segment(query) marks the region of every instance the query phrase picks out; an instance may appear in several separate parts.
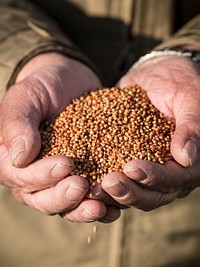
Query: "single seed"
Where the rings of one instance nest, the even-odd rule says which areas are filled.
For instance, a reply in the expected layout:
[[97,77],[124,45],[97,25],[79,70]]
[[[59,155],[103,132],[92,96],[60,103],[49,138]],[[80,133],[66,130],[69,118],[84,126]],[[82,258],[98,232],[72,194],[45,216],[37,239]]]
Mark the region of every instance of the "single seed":
[[93,225],[93,233],[95,233],[99,230],[98,229],[97,225]]
[[87,238],[87,243],[90,244],[92,243],[92,236],[90,234]]

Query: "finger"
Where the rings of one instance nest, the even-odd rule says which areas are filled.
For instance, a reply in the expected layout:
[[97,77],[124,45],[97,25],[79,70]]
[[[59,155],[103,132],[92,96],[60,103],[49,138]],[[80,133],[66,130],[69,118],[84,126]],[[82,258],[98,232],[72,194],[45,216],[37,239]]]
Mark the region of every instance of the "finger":
[[172,161],[168,162],[163,165],[152,162],[140,160],[132,160],[126,164],[123,171],[125,175],[133,180],[138,183],[151,189],[157,190],[163,192],[169,192],[174,190],[174,188],[178,188],[183,185],[183,180],[179,178],[183,177],[189,181],[189,177],[186,177],[186,173],[184,168]]
[[200,166],[198,164],[192,168],[185,168],[178,164],[174,161],[169,161],[162,165],[152,162],[140,160],[132,160],[126,164],[123,171],[125,175],[141,185],[150,189],[166,193],[184,189],[188,187],[197,187],[200,183],[199,175],[200,171]]
[[[22,192],[18,192],[18,193],[25,204],[45,214],[50,214],[48,215],[60,213],[64,211],[69,210],[77,206],[82,200],[85,196],[89,188],[89,185],[86,179],[82,178],[78,176],[71,176],[61,181],[54,187],[50,188],[40,191],[32,193],[27,194]],[[17,195],[18,199],[20,197]]]
[[17,181],[19,181],[20,186],[24,192],[29,193],[27,192],[32,192],[44,189],[55,185],[61,180],[68,176],[73,169],[74,168],[74,164],[72,160],[68,157],[62,156],[53,156],[36,161],[27,167],[22,169],[16,169],[15,167],[15,173]]
[[102,191],[102,187],[101,184],[96,184],[90,191],[89,189],[88,196],[89,198],[102,201],[107,205],[105,206],[115,206],[117,208],[122,209],[127,208],[127,207],[118,203],[109,195],[103,190]]
[[25,193],[33,192],[36,191],[51,187],[57,184],[61,180],[67,176],[72,171],[74,167],[74,163],[69,157],[61,156],[55,156],[42,159],[36,161],[25,168],[19,168],[21,169],[15,167],[10,163],[10,159],[7,151],[4,146],[0,146],[0,172],[1,176],[0,180],[3,185],[13,188],[18,188]]
[[11,159],[13,165],[17,167],[22,167],[28,165],[32,160],[36,158],[40,150],[41,145],[40,134],[38,128],[43,116],[45,112],[45,106],[41,104],[41,99],[44,99],[45,96],[38,95],[39,89],[37,93],[32,87],[33,85],[28,82],[24,82],[15,85],[8,91],[3,100],[1,106],[1,130],[3,141],[5,145],[9,152]]
[[121,213],[120,209],[116,207],[111,206],[107,206],[107,212],[105,216],[103,218],[99,219],[99,222],[106,223],[111,223],[115,221],[120,217]]
[[176,97],[174,101],[174,113],[176,120],[176,129],[172,140],[171,149],[172,154],[175,160],[180,164],[185,167],[190,166],[199,158],[200,154],[200,110],[199,106],[200,98],[200,92],[199,88],[200,83],[200,79],[198,78],[191,83],[186,86],[179,92],[178,92]]
[[110,173],[103,179],[102,184],[103,189],[109,194],[118,202],[124,205],[141,209],[145,211],[149,211],[159,207],[167,204],[171,202],[178,197],[179,191],[171,193],[163,193],[145,188],[140,186],[136,183],[131,180],[122,173]]
[[196,187],[187,187],[189,188],[184,188],[181,190],[180,191],[179,196],[178,194],[178,198],[183,198],[190,194],[195,188],[196,190]]
[[64,218],[69,220],[73,222],[92,222],[100,220],[100,219],[106,215],[107,211],[106,207],[104,203],[100,201],[94,200],[85,199],[74,209],[67,212],[64,212],[60,215]]

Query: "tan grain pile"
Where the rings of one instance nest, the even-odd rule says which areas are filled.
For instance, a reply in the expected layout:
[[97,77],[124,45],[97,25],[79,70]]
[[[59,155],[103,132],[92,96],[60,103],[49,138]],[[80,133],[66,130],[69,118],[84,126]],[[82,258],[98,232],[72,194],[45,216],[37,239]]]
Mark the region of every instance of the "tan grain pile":
[[145,92],[138,86],[132,86],[123,88],[104,88],[86,93],[85,95],[73,100],[71,104],[58,116],[54,119],[48,121],[42,125],[41,130],[42,145],[40,157],[45,157],[53,155],[63,155],[70,156],[74,161],[75,165],[75,169],[72,174],[80,175],[88,179],[92,186],[100,182],[107,173],[114,171],[122,171],[125,164],[132,159],[140,159],[152,161],[162,164],[172,158],[170,151],[170,147],[171,139],[175,129],[175,125],[172,121],[167,121],[164,117],[150,102]]

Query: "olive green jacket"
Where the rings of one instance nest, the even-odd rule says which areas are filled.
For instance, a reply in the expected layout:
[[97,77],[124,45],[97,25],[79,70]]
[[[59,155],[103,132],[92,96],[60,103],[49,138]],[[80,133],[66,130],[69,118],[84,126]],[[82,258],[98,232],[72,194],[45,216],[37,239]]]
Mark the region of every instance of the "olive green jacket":
[[[56,51],[77,59],[85,63],[100,75],[106,85],[113,85],[130,67],[137,59],[155,47],[160,48],[179,46],[190,46],[200,50],[200,1],[194,0],[95,0],[37,0],[33,1],[15,0],[1,0],[0,8],[0,98],[13,83],[18,73],[25,63],[37,54],[52,51]],[[82,224],[67,222],[57,216],[49,217],[16,202],[6,188],[0,186],[0,267],[59,267],[63,266],[70,267],[189,267],[200,266],[200,257],[199,253],[200,241],[200,214],[199,210],[200,192],[196,190],[186,198],[178,200],[169,205],[148,213],[134,209],[123,211],[120,219],[113,224],[107,225],[96,223],[98,227],[97,233],[93,233],[91,224]],[[92,235],[93,240],[92,244],[87,244],[87,235]]]
[[[76,0],[72,1],[60,0],[56,1],[52,0],[33,0],[31,5],[30,1],[21,0],[1,0],[0,9],[0,86],[1,91],[10,86],[14,81],[17,74],[23,65],[32,57],[40,53],[50,51],[58,51],[82,61],[89,65],[96,70],[99,69],[100,74],[107,85],[111,85],[142,55],[157,45],[162,43],[161,47],[170,47],[178,45],[191,45],[200,49],[200,17],[197,16],[200,9],[200,3],[196,0],[190,0],[189,5],[187,0],[103,0],[99,1],[91,0]],[[186,22],[190,22],[185,27],[178,31]],[[89,58],[90,62],[85,57],[85,55]],[[44,8],[42,12],[40,8]]]

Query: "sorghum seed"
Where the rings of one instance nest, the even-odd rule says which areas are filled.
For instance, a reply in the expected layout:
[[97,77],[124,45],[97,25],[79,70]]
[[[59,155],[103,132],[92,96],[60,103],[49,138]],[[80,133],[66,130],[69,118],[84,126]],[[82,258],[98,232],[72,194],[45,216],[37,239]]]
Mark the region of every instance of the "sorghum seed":
[[87,243],[90,244],[92,243],[92,236],[90,234],[87,238]]
[[93,225],[93,232],[96,233],[98,229],[97,225]]
[[172,158],[170,151],[170,144],[175,128],[175,123],[165,119],[163,114],[158,111],[151,103],[145,92],[138,85],[122,88],[104,88],[89,92],[79,98],[74,99],[71,104],[67,106],[65,110],[55,118],[44,123],[41,127],[41,133],[42,145],[40,155],[41,158],[53,155],[65,155],[69,156],[74,160],[75,168],[71,174],[75,174],[87,178],[92,188],[96,183],[100,183],[105,175],[112,171],[122,171],[125,164],[132,159],[140,159],[152,161],[162,164]]

